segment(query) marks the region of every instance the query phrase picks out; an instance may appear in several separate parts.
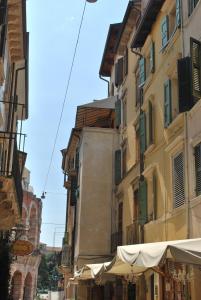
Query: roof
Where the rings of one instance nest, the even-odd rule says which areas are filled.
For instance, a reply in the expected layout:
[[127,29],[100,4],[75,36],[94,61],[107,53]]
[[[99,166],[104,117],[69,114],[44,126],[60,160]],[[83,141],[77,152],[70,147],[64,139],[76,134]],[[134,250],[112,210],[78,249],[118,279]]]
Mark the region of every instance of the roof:
[[110,77],[111,75],[111,69],[114,63],[114,60],[116,52],[116,44],[118,37],[122,24],[123,23],[115,23],[117,24],[112,24],[110,25],[108,33],[104,51],[100,68],[99,73],[100,76]]
[[144,12],[141,17],[141,19],[138,26],[136,30],[136,34],[135,34],[131,44],[131,48],[141,48],[144,44],[146,40],[146,39],[150,32],[158,14],[159,13],[162,6],[165,1],[166,0],[149,0],[149,1],[146,8],[145,8]]
[[141,0],[130,0],[127,7],[123,20],[120,32],[119,31],[118,39],[116,45],[116,52],[117,52],[121,55],[123,55],[126,48],[132,32],[137,20],[140,16],[141,10]]

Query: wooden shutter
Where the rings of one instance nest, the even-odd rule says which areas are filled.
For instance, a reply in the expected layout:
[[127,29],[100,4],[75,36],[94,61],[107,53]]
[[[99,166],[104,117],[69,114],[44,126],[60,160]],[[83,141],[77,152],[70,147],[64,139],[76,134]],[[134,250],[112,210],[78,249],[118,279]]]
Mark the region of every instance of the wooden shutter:
[[196,184],[196,194],[197,196],[201,194],[201,144],[200,144],[195,147],[195,168]]
[[140,117],[140,129],[139,127],[140,133],[140,153],[143,154],[145,152],[146,148],[146,117],[144,112],[141,112]]
[[117,150],[116,152],[115,150],[115,184],[118,185],[120,183],[121,179],[121,150]]
[[174,203],[174,208],[176,208],[184,204],[185,202],[185,195],[184,176],[184,165],[183,152],[180,152],[173,160],[173,185]]
[[79,151],[77,148],[76,152],[75,161],[75,167],[78,171],[79,167]]
[[192,74],[191,63],[191,59],[190,57],[186,57],[181,59],[179,59],[177,64],[178,76],[178,82],[179,102],[179,112],[181,113],[187,111],[191,109],[194,103],[194,101],[192,91]]
[[146,77],[145,60],[145,59],[146,58],[142,57],[139,62],[139,85],[142,86],[144,84]]
[[179,27],[181,23],[181,0],[176,0],[176,23],[177,27]]
[[144,179],[143,181],[140,181],[139,190],[139,224],[144,225],[147,221],[147,183]]
[[163,20],[162,19],[161,28],[161,32],[162,44],[162,48],[166,46],[168,42],[169,36],[169,20],[168,16],[165,16]]
[[172,120],[172,113],[171,96],[171,81],[169,78],[164,84],[164,126],[167,127],[168,127]]
[[153,193],[153,220],[156,220],[157,218],[157,179],[156,172],[153,173],[153,179],[152,177],[153,183],[152,181],[153,187],[152,185]]
[[126,52],[124,56],[124,75],[125,77],[128,73],[128,49],[126,49]]
[[155,71],[155,46],[154,42],[152,42],[150,48],[150,73],[154,73]]
[[118,128],[119,128],[119,127],[121,124],[121,101],[119,98],[115,103],[115,127]]
[[71,202],[70,200],[72,206],[74,206],[76,203],[76,197],[77,183],[77,179],[74,175],[72,178],[71,176],[71,198],[70,196],[71,200],[70,198]]
[[147,121],[148,125],[147,131],[148,135],[148,145],[149,147],[152,143],[153,145],[153,107],[151,101],[149,101],[148,106],[148,123]]
[[192,68],[192,74],[193,96],[197,97],[195,98],[200,98],[201,96],[201,43],[198,41],[192,38],[191,39],[190,43],[191,45],[191,50]]

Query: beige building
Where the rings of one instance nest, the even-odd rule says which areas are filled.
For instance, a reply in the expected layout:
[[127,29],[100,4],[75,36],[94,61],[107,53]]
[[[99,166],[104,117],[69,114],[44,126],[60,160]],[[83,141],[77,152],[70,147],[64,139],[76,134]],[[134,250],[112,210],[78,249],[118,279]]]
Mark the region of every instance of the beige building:
[[[62,150],[63,158],[63,163],[62,167],[65,174],[64,186],[68,189],[68,193],[66,227],[66,234],[64,241],[62,256],[61,269],[65,278],[65,287],[66,299],[74,299],[75,295],[80,300],[90,296],[92,292],[87,283],[82,284],[81,282],[76,286],[72,286],[70,279],[74,276],[74,272],[79,271],[85,263],[99,263],[111,260],[111,243],[110,245],[111,231],[112,195],[112,191],[114,175],[114,164],[115,150],[118,149],[119,142],[118,135],[114,127],[114,118],[115,97],[97,101],[77,107],[75,126],[72,130],[67,149]],[[95,299],[100,299],[103,292],[102,288],[97,288],[93,291]]]

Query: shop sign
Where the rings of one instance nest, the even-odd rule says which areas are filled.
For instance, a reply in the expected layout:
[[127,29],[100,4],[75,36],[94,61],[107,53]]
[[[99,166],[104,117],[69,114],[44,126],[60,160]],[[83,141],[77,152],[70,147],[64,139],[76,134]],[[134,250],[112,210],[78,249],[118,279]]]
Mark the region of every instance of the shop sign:
[[18,256],[25,256],[31,254],[33,251],[34,247],[32,243],[28,241],[22,240],[19,240],[15,241],[12,247],[12,251],[11,249],[13,255]]

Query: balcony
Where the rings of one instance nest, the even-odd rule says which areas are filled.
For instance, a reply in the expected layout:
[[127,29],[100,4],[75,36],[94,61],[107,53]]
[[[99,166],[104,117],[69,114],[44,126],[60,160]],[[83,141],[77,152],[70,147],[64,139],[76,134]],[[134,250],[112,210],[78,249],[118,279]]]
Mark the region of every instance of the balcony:
[[134,223],[128,226],[127,225],[126,232],[126,241],[127,245],[138,244],[139,242],[139,226],[136,221],[135,223],[134,221]]
[[17,134],[11,133],[0,132],[0,230],[8,230],[12,228],[15,224],[19,222],[21,216],[23,197],[23,193],[21,179],[26,157],[26,153],[18,150],[17,145]]
[[72,265],[72,247],[70,245],[66,244],[64,244],[62,248],[60,264],[60,270],[63,274],[70,273],[71,273]]
[[118,231],[120,232],[116,232],[111,235],[111,253],[113,253],[117,250],[117,246],[121,246],[122,245],[122,241],[123,237],[122,231]]

